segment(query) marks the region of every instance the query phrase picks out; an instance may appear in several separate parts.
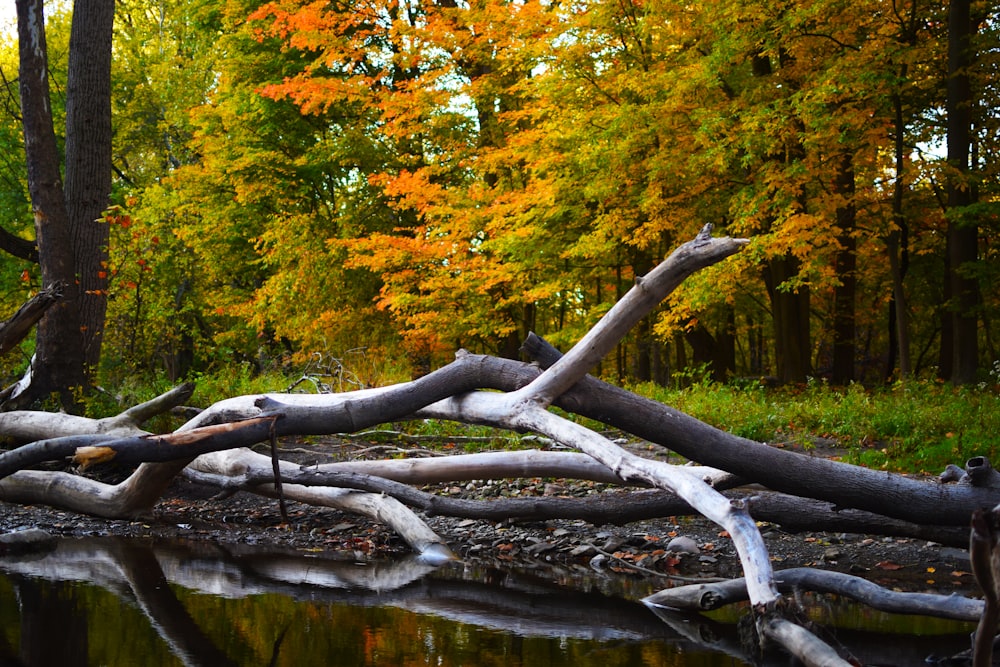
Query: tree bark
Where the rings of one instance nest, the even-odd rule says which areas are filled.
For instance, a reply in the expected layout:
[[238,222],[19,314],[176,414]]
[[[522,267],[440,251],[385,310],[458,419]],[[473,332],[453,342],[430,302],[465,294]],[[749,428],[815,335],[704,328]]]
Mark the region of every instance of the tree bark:
[[973,60],[971,40],[975,30],[971,15],[971,0],[950,0],[948,15],[948,73],[946,103],[947,123],[947,158],[951,172],[947,181],[947,203],[948,209],[946,275],[949,300],[947,315],[951,336],[947,338],[952,350],[942,349],[942,359],[950,355],[947,379],[956,384],[968,384],[975,381],[978,368],[978,316],[976,310],[980,300],[977,280],[968,274],[969,267],[978,260],[978,226],[974,217],[965,209],[974,202],[970,170],[970,154],[972,142],[972,109],[974,101],[969,73]]
[[848,153],[840,157],[836,172],[835,193],[845,201],[836,210],[838,251],[835,262],[836,275],[839,282],[834,290],[834,335],[831,380],[834,384],[847,385],[855,380],[856,341],[857,244],[856,234],[855,181],[853,156]]
[[79,307],[80,290],[76,279],[73,246],[60,169],[61,163],[51,113],[46,40],[44,25],[43,0],[17,0],[19,52],[19,86],[26,151],[29,192],[33,209],[42,283],[46,285],[64,284],[63,299],[46,313],[38,325],[36,350],[28,389],[8,399],[8,407],[25,406],[55,391],[63,407],[73,410],[77,406],[74,391],[85,385],[84,360]]
[[805,285],[791,290],[785,287],[786,282],[798,276],[800,263],[793,256],[770,259],[764,269],[764,280],[771,304],[775,343],[775,374],[781,383],[804,383],[811,372],[811,347],[809,325],[809,289]]
[[[897,93],[893,95],[894,120],[895,181],[893,187],[893,226],[885,238],[892,280],[892,298],[890,302],[890,341],[896,343],[889,348],[898,355],[899,374],[902,379],[908,379],[912,374],[910,322],[905,286],[905,280],[909,267],[909,224],[904,211],[904,206],[907,151],[904,138],[905,124],[902,96]],[[893,370],[894,355],[890,353],[890,363],[885,376],[891,377]]]
[[102,218],[110,203],[112,163],[111,84],[112,39],[115,7],[115,0],[75,0],[70,37],[66,103],[66,127],[65,194],[75,267],[80,289],[79,304],[81,333],[83,340],[83,360],[87,373],[98,364],[107,304],[107,249],[109,241],[109,227]]

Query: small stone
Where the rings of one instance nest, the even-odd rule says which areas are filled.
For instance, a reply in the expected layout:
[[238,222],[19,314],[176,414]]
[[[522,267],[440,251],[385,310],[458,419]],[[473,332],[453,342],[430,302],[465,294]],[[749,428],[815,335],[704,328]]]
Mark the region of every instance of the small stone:
[[43,530],[36,528],[30,528],[0,535],[0,553],[21,553],[47,550],[55,544],[55,537]]
[[563,528],[558,528],[553,530],[551,534],[554,538],[562,537],[571,533],[568,530]]
[[697,542],[692,538],[684,536],[680,536],[672,539],[666,546],[666,550],[679,553],[689,553],[696,554],[700,552]]
[[460,528],[465,528],[476,524],[476,520],[472,519],[467,519],[460,521],[456,526]]
[[591,559],[589,563],[591,568],[598,570],[603,570],[606,563],[609,558],[603,554],[598,554]]
[[964,549],[953,547],[942,547],[938,555],[942,559],[968,562],[970,559],[969,551]]
[[540,554],[555,549],[555,545],[550,542],[540,542],[527,548],[526,551],[531,554]]
[[843,557],[844,553],[839,549],[835,547],[831,547],[826,549],[825,549],[822,555],[822,560],[828,562],[833,561],[837,561]]
[[593,554],[597,551],[595,547],[590,543],[578,545],[569,552],[570,556],[576,557],[583,556],[587,556]]
[[621,547],[624,542],[623,538],[613,535],[611,535],[600,548],[604,551],[608,552],[612,552],[617,551]]

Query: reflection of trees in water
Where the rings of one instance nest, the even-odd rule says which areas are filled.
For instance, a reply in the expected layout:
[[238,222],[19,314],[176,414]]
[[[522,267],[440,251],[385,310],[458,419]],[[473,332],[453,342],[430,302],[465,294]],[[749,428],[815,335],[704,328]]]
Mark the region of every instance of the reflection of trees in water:
[[[615,597],[577,591],[508,571],[478,571],[458,565],[439,571],[415,558],[366,565],[294,553],[274,554],[247,547],[178,542],[160,543],[103,538],[58,541],[52,553],[28,558],[2,557],[0,567],[14,584],[21,613],[21,659],[13,665],[87,664],[88,656],[108,664],[313,664],[322,659],[333,664],[505,664],[592,665],[676,662],[683,653],[685,665],[714,664],[725,654],[749,662],[742,652],[735,627],[691,614],[659,620],[644,605]],[[956,652],[968,645],[967,634],[934,637],[934,649],[909,638],[894,643],[872,633],[855,633],[850,645],[857,656],[861,650],[892,650],[922,661],[931,650],[941,654],[952,639],[958,642]],[[0,578],[0,618],[8,607]],[[15,657],[0,644],[0,657]]]
[[21,577],[15,580],[14,587],[20,608],[20,662],[25,665],[62,665],[69,667],[88,664],[88,616],[78,597],[75,587],[64,581],[45,581]]

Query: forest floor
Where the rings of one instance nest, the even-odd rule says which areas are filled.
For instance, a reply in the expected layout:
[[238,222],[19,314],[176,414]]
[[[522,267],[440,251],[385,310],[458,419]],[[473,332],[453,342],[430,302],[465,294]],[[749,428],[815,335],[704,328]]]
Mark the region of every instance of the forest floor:
[[[642,592],[666,586],[668,580],[741,577],[740,563],[730,537],[718,527],[701,517],[670,517],[618,525],[594,525],[577,519],[516,523],[433,516],[425,519],[463,562],[518,569],[545,578],[565,578],[567,573],[602,573],[625,581],[624,589]],[[284,550],[320,552],[363,562],[406,554],[410,550],[390,529],[355,515],[288,502],[288,521],[282,519],[278,501],[242,492],[221,499],[214,490],[178,479],[148,517],[135,521],[99,519],[42,506],[22,506],[0,503],[0,533],[37,527],[59,537],[104,536],[195,539],[222,543],[240,543]],[[852,573],[893,589],[979,595],[965,550],[917,539],[817,532],[788,533],[778,525],[761,524],[761,530],[776,570],[794,567],[813,567]],[[464,499],[552,494],[577,496],[616,492],[603,485],[590,482],[532,480],[485,481],[428,487],[424,489]],[[331,438],[283,448],[280,457],[306,464],[338,460],[362,450],[369,456],[385,456],[386,446]],[[651,453],[641,442],[630,446]]]

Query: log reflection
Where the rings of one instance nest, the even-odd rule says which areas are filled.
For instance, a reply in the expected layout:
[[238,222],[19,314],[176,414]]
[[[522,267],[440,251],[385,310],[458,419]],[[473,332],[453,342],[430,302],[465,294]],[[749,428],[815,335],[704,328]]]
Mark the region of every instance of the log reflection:
[[[599,593],[583,592],[509,570],[457,563],[437,569],[414,557],[374,564],[340,560],[325,554],[263,551],[257,547],[196,542],[91,538],[59,540],[48,554],[0,557],[0,572],[15,590],[20,612],[20,650],[0,642],[0,656],[16,664],[87,664],[87,622],[100,623],[99,612],[77,599],[75,581],[103,588],[140,611],[153,641],[187,665],[246,664],[249,655],[266,664],[291,663],[314,648],[303,635],[303,619],[322,618],[336,608],[354,618],[350,628],[334,617],[318,632],[340,632],[340,651],[365,643],[356,634],[370,618],[380,619],[382,631],[415,618],[446,619],[425,624],[423,637],[449,632],[492,631],[507,637],[506,651],[528,654],[524,646],[534,640],[584,642],[614,651],[652,647],[663,655],[684,656],[684,665],[715,664],[724,655],[729,664],[787,664],[787,656],[746,656],[735,625],[697,615],[650,610],[641,603]],[[864,664],[905,664],[968,647],[968,633],[935,636],[932,643],[901,635],[898,641],[889,641],[877,627],[871,632],[837,630],[836,639]],[[568,652],[556,664],[591,664]],[[294,604],[306,605],[314,611],[289,613]],[[234,605],[204,604],[204,600],[232,600]],[[412,641],[415,635],[399,632],[397,642]],[[65,661],[51,653],[66,646]],[[60,641],[52,642],[54,627],[60,632]],[[264,609],[250,612],[251,606],[264,604]],[[450,656],[459,665],[461,656]]]

